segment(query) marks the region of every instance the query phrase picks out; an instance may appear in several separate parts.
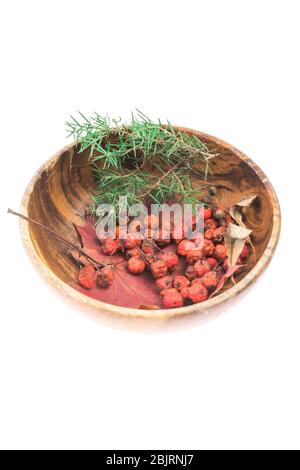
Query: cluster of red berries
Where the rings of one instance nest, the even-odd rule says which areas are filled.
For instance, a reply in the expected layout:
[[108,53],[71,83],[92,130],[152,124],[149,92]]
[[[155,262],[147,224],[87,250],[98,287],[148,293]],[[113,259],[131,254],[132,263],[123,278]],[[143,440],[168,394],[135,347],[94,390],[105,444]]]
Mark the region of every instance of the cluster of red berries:
[[[215,290],[220,280],[228,268],[227,256],[224,241],[227,226],[232,220],[231,216],[220,209],[213,210],[207,207],[202,209],[204,224],[203,230],[195,235],[193,239],[179,238],[174,237],[175,230],[170,230],[170,237],[164,237],[164,228],[160,226],[158,217],[152,215],[147,217],[145,221],[148,225],[148,231],[156,232],[156,238],[138,239],[133,233],[123,240],[119,238],[120,234],[117,226],[117,237],[113,239],[102,239],[101,244],[102,252],[107,255],[112,255],[118,251],[124,252],[127,262],[127,270],[133,274],[139,274],[147,270],[152,274],[161,297],[163,306],[167,308],[181,307],[186,304],[202,302]],[[82,286],[89,289],[97,285],[101,287],[109,287],[114,279],[114,273],[110,267],[106,267],[96,270],[91,264],[80,270],[79,281]],[[184,274],[176,274],[175,272],[180,262],[180,256],[186,260]],[[237,263],[241,264],[248,255],[248,249],[246,244]],[[176,244],[176,251],[160,250],[171,243]],[[182,233],[186,233],[183,226]]]
[[88,264],[80,269],[79,273],[78,280],[81,286],[87,289],[91,289],[97,285],[99,287],[110,287],[113,283],[115,275],[113,271],[109,266],[105,266],[100,269],[96,269],[93,264]]

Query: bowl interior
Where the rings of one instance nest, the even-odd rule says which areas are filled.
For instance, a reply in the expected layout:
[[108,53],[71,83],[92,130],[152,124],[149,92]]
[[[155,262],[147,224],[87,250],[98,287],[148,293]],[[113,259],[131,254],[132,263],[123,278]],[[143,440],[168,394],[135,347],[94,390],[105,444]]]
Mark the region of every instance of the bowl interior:
[[[240,281],[252,270],[252,278],[256,277],[267,263],[276,245],[279,234],[280,220],[280,213],[277,199],[273,189],[265,175],[250,159],[233,147],[215,138],[198,132],[180,128],[200,136],[210,148],[216,151],[218,155],[211,163],[212,174],[209,178],[209,184],[215,185],[218,189],[218,194],[214,201],[224,207],[229,207],[244,196],[254,194],[258,196],[251,208],[247,212],[246,224],[253,230],[252,240],[255,247],[256,255],[251,254],[247,270],[242,273],[238,279]],[[78,245],[78,237],[73,224],[84,224],[83,217],[85,208],[90,204],[90,195],[95,189],[95,184],[91,169],[88,153],[79,153],[75,145],[70,145],[58,153],[47,162],[43,166],[33,178],[25,194],[22,209],[28,216],[48,226]],[[78,272],[78,268],[69,255],[69,249],[44,231],[31,225],[26,228],[29,239],[26,243],[32,245],[29,248],[43,265],[45,269],[61,281],[69,286],[76,282]],[[195,184],[204,184],[196,172],[193,178]],[[225,289],[233,290],[228,285]],[[246,283],[239,287],[244,288]],[[180,310],[190,309],[184,307]]]

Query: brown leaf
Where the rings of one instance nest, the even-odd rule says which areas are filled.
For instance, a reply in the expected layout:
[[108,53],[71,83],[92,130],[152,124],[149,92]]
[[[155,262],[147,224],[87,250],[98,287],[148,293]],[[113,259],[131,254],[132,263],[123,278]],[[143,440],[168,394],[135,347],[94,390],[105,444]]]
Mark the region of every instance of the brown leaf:
[[[246,196],[242,198],[239,202],[235,203],[230,209],[229,212],[231,216],[237,223],[240,227],[242,227],[246,228],[246,226],[243,220],[243,218],[242,209],[245,208],[250,207],[253,202],[257,197],[257,195],[249,195],[251,196]],[[250,237],[247,237],[247,240],[251,246],[253,251],[255,257],[255,249]]]
[[236,221],[239,226],[244,227],[245,227],[245,223],[244,225],[242,214],[238,206],[232,206],[234,207],[230,208],[229,212],[232,218]]
[[246,196],[242,198],[239,202],[235,204],[235,206],[244,207],[250,207],[253,201],[256,199],[257,195],[249,195],[251,196]]
[[251,196],[246,196],[232,206],[229,211],[230,214],[234,219],[240,226],[245,226],[242,217],[242,208],[246,207],[250,207],[253,201],[256,199],[257,195],[249,195]]
[[252,231],[244,227],[230,223],[226,231],[225,238],[225,246],[228,258],[228,262],[230,267],[235,266],[240,255],[244,247],[245,243]]

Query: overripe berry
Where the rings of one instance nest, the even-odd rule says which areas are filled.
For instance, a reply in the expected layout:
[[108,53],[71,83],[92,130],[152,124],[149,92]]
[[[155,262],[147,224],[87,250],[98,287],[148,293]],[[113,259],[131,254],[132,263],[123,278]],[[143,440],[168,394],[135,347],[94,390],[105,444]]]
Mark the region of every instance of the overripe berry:
[[112,255],[116,253],[116,252],[120,247],[120,241],[117,239],[104,239],[102,242],[102,244],[101,249],[102,247],[102,252],[106,255]]
[[205,220],[204,226],[205,230],[211,229],[215,230],[217,228],[217,224],[216,220],[215,220],[212,218]]
[[194,268],[194,265],[189,265],[191,266],[188,266],[185,272],[185,276],[190,280],[192,280],[196,278],[197,276],[197,274]]
[[214,249],[215,247],[212,241],[210,240],[204,239],[202,250],[204,256],[208,257],[212,255],[214,253]]
[[141,257],[141,250],[138,248],[132,248],[134,249],[130,249],[126,251],[126,255],[125,255],[127,260],[128,260],[132,257],[134,256]]
[[168,270],[169,271],[173,271],[177,267],[179,263],[179,259],[176,253],[172,252],[164,252],[162,256],[162,260],[166,263]]
[[218,245],[216,245],[214,251],[214,256],[217,260],[221,260],[226,258],[227,256],[226,249],[224,245],[220,244]]
[[162,291],[166,289],[172,288],[173,284],[173,279],[171,276],[167,275],[160,278],[156,279],[155,283],[157,287],[160,291]]
[[127,264],[128,271],[132,273],[133,274],[137,274],[142,273],[145,269],[145,261],[138,257],[134,256],[130,258]]
[[95,269],[93,265],[92,264],[88,264],[80,269],[79,271],[78,278],[80,285],[86,289],[92,289],[95,285]]
[[201,283],[194,283],[189,289],[188,297],[192,300],[193,303],[198,303],[204,301],[208,298],[208,291],[205,286]]
[[184,287],[188,287],[190,284],[190,282],[188,278],[184,276],[180,275],[176,275],[173,282],[174,287],[178,290],[180,290]]
[[163,297],[162,301],[165,308],[176,308],[181,307],[184,305],[183,298],[179,292],[170,292],[166,294]]
[[198,260],[194,265],[194,269],[198,277],[201,277],[211,270],[210,264],[205,260]]
[[202,277],[202,282],[205,287],[211,292],[213,290],[217,287],[218,281],[217,273],[215,271],[211,271],[207,273]]
[[187,256],[189,251],[195,249],[195,245],[192,241],[185,239],[184,239],[178,244],[177,249],[177,253],[182,256]]
[[206,261],[210,264],[211,269],[217,268],[216,267],[218,263],[216,259],[211,257],[207,258],[206,257]]
[[113,283],[115,276],[114,272],[113,272],[112,268],[106,266],[97,271],[96,275],[97,285],[100,287],[105,288],[110,287]]
[[188,254],[186,257],[187,264],[191,265],[195,263],[196,261],[200,260],[200,259],[202,255],[202,250],[199,248],[195,248],[197,249],[190,250],[189,249]]
[[166,275],[167,275],[167,271],[168,271],[166,263],[161,259],[160,259],[156,261],[155,261],[150,264],[150,268],[153,276],[156,280],[157,279]]

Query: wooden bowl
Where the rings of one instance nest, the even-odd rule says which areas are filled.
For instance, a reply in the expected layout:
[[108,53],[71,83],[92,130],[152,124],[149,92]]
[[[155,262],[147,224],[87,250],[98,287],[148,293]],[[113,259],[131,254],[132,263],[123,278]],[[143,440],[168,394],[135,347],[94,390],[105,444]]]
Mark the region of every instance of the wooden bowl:
[[[218,187],[218,196],[224,205],[229,207],[244,196],[254,194],[258,196],[253,207],[247,214],[247,226],[253,230],[252,238],[256,252],[256,259],[250,260],[251,270],[241,275],[236,285],[228,287],[218,295],[202,303],[175,309],[159,310],[144,310],[121,307],[95,300],[79,292],[72,287],[77,278],[78,269],[68,253],[68,249],[48,234],[21,219],[21,235],[27,251],[32,262],[47,280],[64,294],[77,303],[101,313],[140,318],[162,319],[202,312],[234,297],[254,281],[265,268],[272,257],[277,244],[280,232],[280,208],[275,192],[266,176],[258,166],[243,153],[221,140],[200,132],[184,128],[177,129],[199,136],[212,149],[216,150],[219,154],[212,162],[211,167],[213,175],[209,178],[209,182]],[[83,224],[84,208],[90,204],[90,193],[94,191],[95,185],[87,153],[79,154],[75,145],[71,144],[54,155],[35,174],[25,192],[20,212],[48,226],[77,243],[76,233],[72,223]]]

